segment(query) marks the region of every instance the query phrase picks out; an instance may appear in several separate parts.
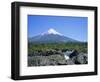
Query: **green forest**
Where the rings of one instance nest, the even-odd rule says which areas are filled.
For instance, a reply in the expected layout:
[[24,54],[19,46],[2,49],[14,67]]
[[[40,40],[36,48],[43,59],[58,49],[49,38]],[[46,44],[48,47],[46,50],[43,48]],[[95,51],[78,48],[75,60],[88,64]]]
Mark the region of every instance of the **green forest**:
[[32,43],[28,43],[28,53],[30,53],[34,51],[39,51],[40,50],[44,51],[54,49],[59,50],[66,49],[73,50],[77,50],[78,52],[82,52],[87,53],[87,44],[85,41],[84,43],[80,42],[81,43],[52,43],[42,44],[38,44],[34,43],[36,44]]

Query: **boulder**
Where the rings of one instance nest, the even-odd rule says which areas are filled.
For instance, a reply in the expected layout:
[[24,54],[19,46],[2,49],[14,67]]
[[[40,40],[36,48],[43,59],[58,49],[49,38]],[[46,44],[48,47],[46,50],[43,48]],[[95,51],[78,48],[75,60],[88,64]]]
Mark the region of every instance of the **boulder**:
[[74,63],[71,59],[67,59],[69,60],[66,60],[66,64],[69,65],[73,65]]
[[73,57],[72,60],[75,64],[87,64],[88,62],[88,58],[85,53],[79,53],[78,55]]
[[68,51],[68,49],[62,49],[62,52],[64,52]]
[[77,61],[81,63],[82,64],[87,64],[88,59],[86,55],[84,53],[80,53],[77,57]]
[[69,56],[70,58],[74,58],[73,57],[78,55],[78,51],[76,50],[74,50]]

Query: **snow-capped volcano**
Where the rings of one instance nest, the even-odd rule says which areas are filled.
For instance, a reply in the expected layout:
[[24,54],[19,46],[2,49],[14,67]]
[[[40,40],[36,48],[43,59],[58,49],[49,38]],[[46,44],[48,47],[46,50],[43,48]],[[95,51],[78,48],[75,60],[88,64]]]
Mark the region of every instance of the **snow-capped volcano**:
[[62,43],[65,42],[63,43],[68,42],[79,42],[73,39],[68,37],[67,37],[62,34],[51,28],[49,30],[39,35],[29,38],[29,42],[36,43]]
[[51,28],[46,32],[42,33],[42,35],[49,34],[59,35],[63,35],[55,30],[56,29]]

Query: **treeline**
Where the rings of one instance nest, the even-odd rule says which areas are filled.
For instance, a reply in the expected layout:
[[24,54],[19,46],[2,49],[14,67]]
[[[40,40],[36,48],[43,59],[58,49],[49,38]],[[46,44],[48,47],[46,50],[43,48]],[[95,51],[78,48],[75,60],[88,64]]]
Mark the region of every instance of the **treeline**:
[[77,50],[79,52],[87,53],[87,42],[83,42],[85,43],[81,42],[79,43],[52,43],[40,44],[32,43],[28,43],[28,53],[33,53],[31,52],[36,51],[43,50],[41,51],[54,50],[54,49],[57,50],[67,49],[72,50]]

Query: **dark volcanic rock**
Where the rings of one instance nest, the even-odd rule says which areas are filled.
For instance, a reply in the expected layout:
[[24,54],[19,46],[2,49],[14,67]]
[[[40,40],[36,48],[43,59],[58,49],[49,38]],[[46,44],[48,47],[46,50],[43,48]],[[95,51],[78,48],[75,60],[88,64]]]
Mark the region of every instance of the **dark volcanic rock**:
[[87,64],[88,62],[87,54],[83,53],[79,53],[78,55],[72,58],[72,61],[76,64]]
[[67,65],[67,63],[64,59],[63,61],[58,61],[58,63],[56,64],[61,65]]
[[62,52],[64,52],[68,51],[68,49],[62,49]]
[[83,53],[80,53],[77,57],[77,61],[81,63],[82,64],[87,64],[87,55]]
[[78,55],[78,51],[76,50],[75,50],[68,56],[71,58]]
[[[49,50],[41,51],[43,50],[33,51],[33,52],[28,54],[28,65],[31,66],[42,66],[57,65],[66,65],[81,64],[87,64],[88,62],[88,58],[86,53],[81,53],[83,52],[80,53],[76,50],[69,50],[65,49],[61,50],[57,50],[53,49],[55,50],[51,49],[53,50]],[[66,56],[70,57],[68,58],[64,57]]]
[[73,65],[74,63],[71,59],[67,59],[69,60],[66,60],[67,65]]

